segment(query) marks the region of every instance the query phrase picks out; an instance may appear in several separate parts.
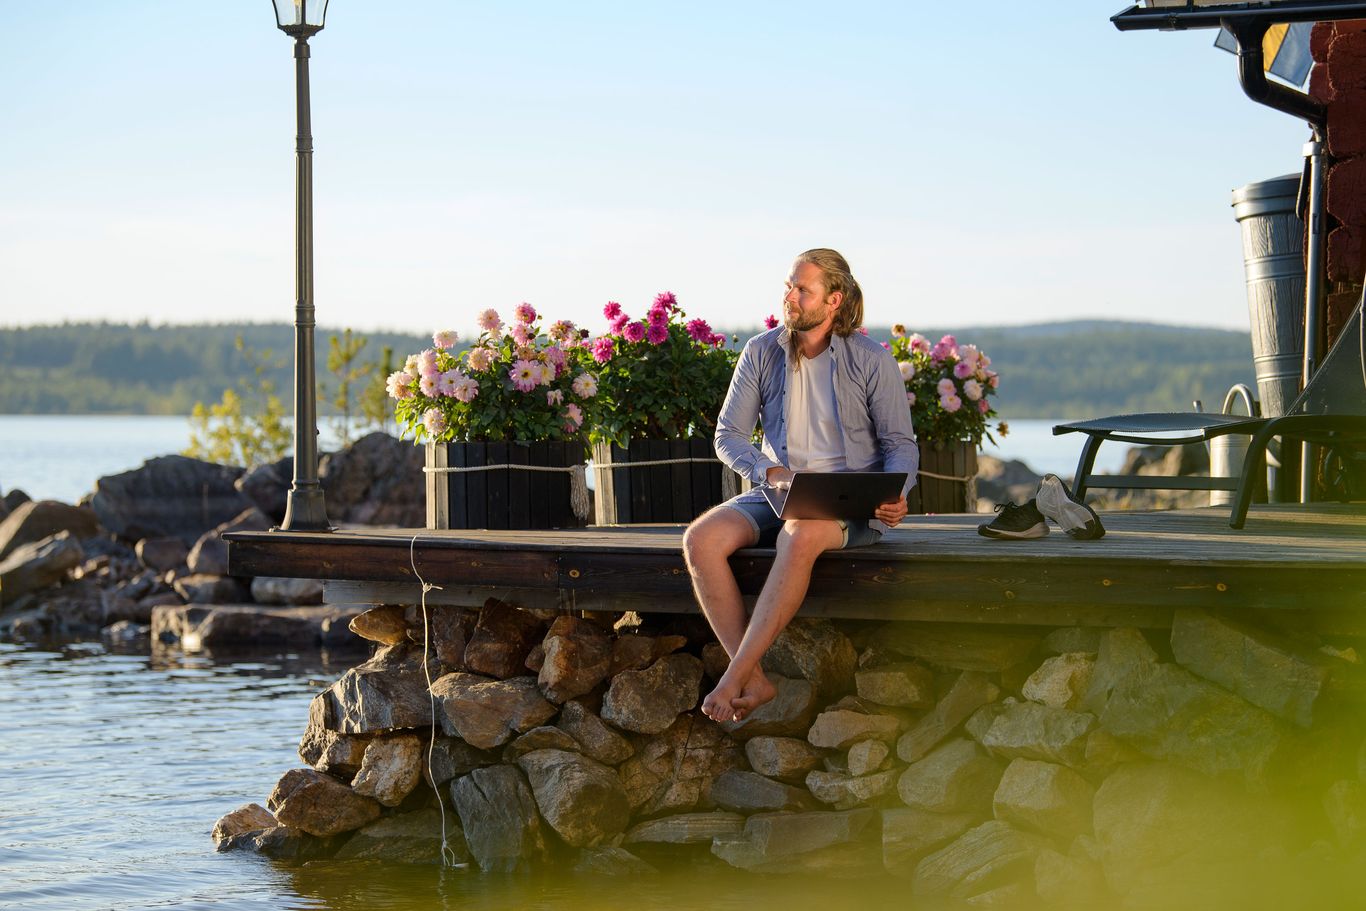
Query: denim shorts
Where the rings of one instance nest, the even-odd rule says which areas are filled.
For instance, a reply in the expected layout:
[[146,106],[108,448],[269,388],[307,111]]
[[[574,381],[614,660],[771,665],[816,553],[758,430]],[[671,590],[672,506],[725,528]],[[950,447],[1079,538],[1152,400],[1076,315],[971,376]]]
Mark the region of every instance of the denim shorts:
[[[753,488],[725,502],[720,506],[736,510],[744,516],[755,530],[757,539],[752,546],[763,547],[775,547],[778,534],[784,526],[784,520],[778,517],[759,488]],[[841,549],[872,545],[881,541],[884,532],[876,528],[882,524],[875,519],[870,522],[837,520],[843,533]]]

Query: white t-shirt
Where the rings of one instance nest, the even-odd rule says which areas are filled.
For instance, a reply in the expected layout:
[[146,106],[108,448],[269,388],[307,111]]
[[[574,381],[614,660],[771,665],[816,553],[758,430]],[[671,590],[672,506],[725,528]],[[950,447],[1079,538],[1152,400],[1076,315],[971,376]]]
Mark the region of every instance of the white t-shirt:
[[833,382],[833,356],[828,346],[822,353],[814,358],[801,358],[799,370],[789,361],[788,370],[787,432],[788,464],[791,470],[842,471],[847,469],[842,433],[838,423]]

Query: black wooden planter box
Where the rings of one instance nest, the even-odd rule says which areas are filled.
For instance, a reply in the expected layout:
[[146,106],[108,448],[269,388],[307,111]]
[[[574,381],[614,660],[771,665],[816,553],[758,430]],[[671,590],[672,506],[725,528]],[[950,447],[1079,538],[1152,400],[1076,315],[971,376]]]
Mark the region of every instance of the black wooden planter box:
[[975,478],[978,468],[976,447],[970,443],[960,442],[945,444],[922,442],[920,446],[920,470],[948,477],[969,478],[965,481],[951,481],[922,474],[908,496],[908,512],[915,514],[975,512],[976,502]]
[[[731,473],[716,457],[710,437],[693,437],[680,440],[632,439],[627,448],[598,442],[593,448],[594,475],[596,484],[595,524],[664,523],[687,523],[722,501],[722,472]],[[633,468],[619,467],[634,462],[700,458],[708,461]],[[742,481],[737,484],[737,492],[750,486]]]
[[[426,472],[427,527],[434,529],[544,529],[585,526],[588,520],[577,517],[570,506],[570,472],[548,472],[506,469],[466,472]],[[459,467],[506,464],[563,467],[582,465],[586,459],[585,447],[578,441],[503,442],[427,443],[425,464],[430,468]]]

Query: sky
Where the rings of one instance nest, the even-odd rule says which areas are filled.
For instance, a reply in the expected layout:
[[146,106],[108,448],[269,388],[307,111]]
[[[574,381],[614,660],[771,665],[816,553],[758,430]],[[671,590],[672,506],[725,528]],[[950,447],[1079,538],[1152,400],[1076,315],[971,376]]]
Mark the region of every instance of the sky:
[[[686,312],[721,327],[753,326],[777,309],[794,254],[830,245],[847,256],[865,294],[867,324],[931,328],[1023,324],[1082,317],[1248,328],[1239,232],[1229,201],[1236,186],[1300,170],[1306,125],[1248,100],[1238,87],[1235,58],[1212,47],[1214,32],[1118,32],[1109,21],[1123,0],[931,2],[474,2],[333,0],[324,30],[312,40],[316,307],[320,327],[471,332],[477,311],[531,302],[546,316],[603,330],[602,305],[612,299],[638,317],[659,290],[674,291]],[[293,320],[294,84],[292,48],[265,0],[186,4],[160,0],[84,0],[70,4],[0,0],[0,325],[99,320],[163,323]]]

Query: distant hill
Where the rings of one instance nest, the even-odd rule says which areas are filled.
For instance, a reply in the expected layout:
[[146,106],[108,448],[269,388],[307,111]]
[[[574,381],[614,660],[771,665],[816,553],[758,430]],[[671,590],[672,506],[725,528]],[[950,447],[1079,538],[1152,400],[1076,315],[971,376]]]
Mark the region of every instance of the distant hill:
[[[1230,384],[1254,382],[1250,342],[1247,332],[1120,321],[1080,320],[1019,326],[951,329],[910,327],[935,341],[947,331],[987,352],[1002,377],[997,409],[1006,418],[1073,418],[1140,410],[1187,410],[1195,397],[1216,410]],[[227,324],[162,326],[143,324],[84,323],[0,329],[0,414],[76,413],[188,414],[196,401],[213,402],[249,370],[233,343],[238,334],[257,352],[270,350],[279,366],[268,372],[287,403],[292,389],[293,327],[288,324]],[[396,333],[364,333],[369,340],[359,359],[378,362],[383,346],[391,346],[398,360],[431,344],[429,337]],[[318,377],[326,385],[328,337],[341,331],[322,327],[317,330]],[[881,340],[890,337],[890,327],[870,327],[870,335]],[[731,330],[743,341],[757,329]]]

